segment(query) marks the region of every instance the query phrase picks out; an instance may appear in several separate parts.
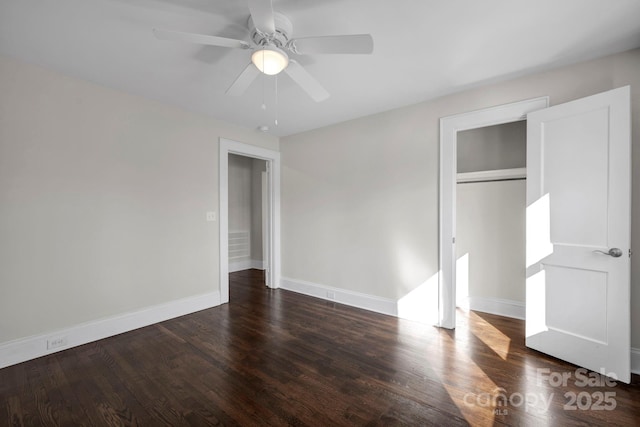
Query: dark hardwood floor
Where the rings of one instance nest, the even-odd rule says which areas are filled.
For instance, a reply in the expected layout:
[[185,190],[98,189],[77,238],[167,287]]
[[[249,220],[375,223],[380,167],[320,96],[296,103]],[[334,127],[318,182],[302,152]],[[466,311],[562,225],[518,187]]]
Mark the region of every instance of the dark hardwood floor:
[[252,270],[230,275],[231,303],[61,352],[0,370],[0,425],[94,426],[141,425],[301,425],[324,426],[355,425],[640,425],[640,385],[609,385],[596,374],[591,377],[571,365],[523,347],[524,322],[476,312],[460,312],[457,330],[449,331],[377,314],[281,290],[265,289],[260,271]]

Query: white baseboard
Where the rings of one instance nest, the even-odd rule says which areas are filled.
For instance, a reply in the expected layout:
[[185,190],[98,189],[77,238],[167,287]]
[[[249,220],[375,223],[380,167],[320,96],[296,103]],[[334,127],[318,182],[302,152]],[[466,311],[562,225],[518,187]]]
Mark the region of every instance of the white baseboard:
[[241,260],[229,260],[228,265],[228,269],[229,273],[246,270],[251,268],[251,260],[249,259],[243,259]]
[[[220,293],[217,291],[201,295],[182,299],[110,317],[39,335],[7,342],[0,345],[0,369],[9,366],[39,357],[98,340],[177,317],[220,305]],[[47,341],[56,339],[63,339],[65,344],[54,349],[47,349]]]
[[[218,291],[198,296],[190,297],[95,321],[39,335],[8,342],[0,345],[0,369],[39,357],[143,327],[220,305],[220,295]],[[392,316],[398,316],[396,301],[389,299],[289,278],[282,278],[280,288],[311,296]],[[523,303],[514,301],[491,298],[469,297],[468,302],[468,309],[514,318],[524,319],[525,308]],[[640,375],[640,349],[631,347],[631,372]],[[53,349],[47,349],[48,339],[66,338],[66,345]]]
[[255,269],[264,270],[265,268],[264,262],[261,260],[244,259],[244,260],[233,261],[229,261],[229,273],[251,269]]
[[[394,300],[332,287],[296,279],[283,277],[281,280],[281,288],[311,296],[380,313],[398,317],[398,302]],[[519,319],[524,319],[525,313],[525,304],[520,302],[509,300],[494,298],[468,297],[463,307],[473,310]],[[333,298],[329,296],[333,294]]]
[[280,288],[307,295],[327,300],[392,316],[397,316],[397,301],[390,299],[346,290],[295,279],[282,277],[280,283]]
[[494,298],[475,297],[471,296],[465,299],[467,300],[458,306],[472,310],[513,318],[524,320],[525,318],[525,304],[521,302],[510,300]]
[[[398,316],[397,302],[389,299],[370,295],[294,279],[282,277],[280,288],[311,296],[392,316]],[[463,307],[471,310],[524,320],[525,316],[525,304],[517,301],[494,298],[468,297]],[[640,349],[631,348],[631,372],[640,375]],[[333,295],[332,299],[329,295]]]

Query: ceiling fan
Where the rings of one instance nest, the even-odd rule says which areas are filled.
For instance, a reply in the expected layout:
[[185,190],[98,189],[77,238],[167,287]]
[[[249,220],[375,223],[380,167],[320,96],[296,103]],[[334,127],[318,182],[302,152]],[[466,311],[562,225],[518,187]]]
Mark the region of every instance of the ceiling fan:
[[273,11],[271,0],[248,0],[250,14],[247,25],[253,44],[240,40],[214,36],[167,30],[154,29],[153,32],[158,39],[179,41],[230,48],[252,50],[251,61],[228,89],[225,93],[235,96],[241,96],[261,72],[268,75],[275,75],[283,71],[317,102],[327,99],[329,94],[316,79],[312,76],[296,61],[290,58],[288,52],[298,55],[317,54],[371,54],[373,50],[373,40],[371,34],[319,36],[315,37],[291,38],[293,27],[290,20],[282,14]]

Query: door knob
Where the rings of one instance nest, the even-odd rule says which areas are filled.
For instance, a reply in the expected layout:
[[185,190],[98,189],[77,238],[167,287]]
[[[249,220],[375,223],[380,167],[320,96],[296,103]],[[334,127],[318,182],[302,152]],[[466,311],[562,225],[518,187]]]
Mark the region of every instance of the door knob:
[[600,250],[595,250],[594,252],[600,253],[614,257],[614,258],[621,257],[623,253],[621,249],[619,248],[612,248],[607,252]]

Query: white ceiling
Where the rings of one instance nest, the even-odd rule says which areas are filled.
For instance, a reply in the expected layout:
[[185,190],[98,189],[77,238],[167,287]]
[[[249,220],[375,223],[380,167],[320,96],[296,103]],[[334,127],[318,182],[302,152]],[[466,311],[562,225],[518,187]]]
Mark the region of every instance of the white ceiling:
[[[296,58],[332,95],[327,101],[316,103],[284,74],[278,77],[278,104],[275,108],[274,77],[256,80],[242,97],[225,96],[225,91],[249,61],[250,51],[157,40],[152,33],[153,28],[193,32],[249,40],[246,23],[249,14],[246,0],[0,0],[0,53],[11,56],[99,84],[164,102],[250,128],[268,125],[274,135],[283,136],[423,101],[486,83],[531,73],[634,48],[640,46],[640,0],[273,0],[274,9],[287,15],[293,23],[293,37],[341,34],[371,33],[374,39],[374,55],[315,55]],[[261,109],[264,94],[267,110]],[[276,110],[279,124],[275,127]]]

